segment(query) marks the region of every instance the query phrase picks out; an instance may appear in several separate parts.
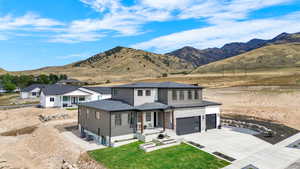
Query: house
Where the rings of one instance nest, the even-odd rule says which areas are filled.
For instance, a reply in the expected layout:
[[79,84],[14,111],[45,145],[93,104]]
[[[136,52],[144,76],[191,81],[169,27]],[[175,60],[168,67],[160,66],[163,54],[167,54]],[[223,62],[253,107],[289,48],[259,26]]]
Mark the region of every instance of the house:
[[20,93],[20,95],[22,99],[34,98],[38,98],[40,95],[41,89],[45,87],[47,85],[43,84],[33,84],[27,87],[22,89]]
[[79,103],[104,99],[111,98],[111,93],[110,88],[106,87],[84,87],[68,85],[56,84],[52,84],[54,85],[48,85],[41,89],[40,103],[41,107],[47,108],[54,107],[77,107],[78,102]]
[[167,130],[177,135],[181,135],[199,132],[204,132],[207,130],[218,128],[220,124],[220,103],[217,103],[203,100],[202,95],[202,87],[198,86],[171,82],[164,82],[160,83],[135,83],[116,86],[112,87],[112,98],[103,100],[83,103],[79,104],[78,115],[78,125],[82,136],[88,135],[94,138],[98,143],[110,145],[117,140],[129,139],[135,137],[140,138],[151,132],[163,132]]
[[85,85],[85,83],[75,79],[64,79],[66,80],[61,80],[56,83],[56,84],[71,85],[80,86]]

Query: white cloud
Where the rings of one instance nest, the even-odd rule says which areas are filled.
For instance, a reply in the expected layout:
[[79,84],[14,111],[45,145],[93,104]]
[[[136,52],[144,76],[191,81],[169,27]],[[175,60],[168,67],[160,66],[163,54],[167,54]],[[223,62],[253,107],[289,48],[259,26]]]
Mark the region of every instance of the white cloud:
[[168,52],[188,45],[196,47],[201,49],[204,48],[217,46],[219,47],[224,44],[230,42],[244,42],[249,40],[253,38],[257,38],[268,39],[273,37],[285,31],[290,32],[296,32],[300,30],[300,25],[299,21],[300,17],[300,12],[290,14],[279,18],[261,19],[252,20],[244,21],[238,21],[226,22],[219,24],[207,27],[185,31],[164,36],[153,39],[152,40],[136,44],[131,47],[142,49],[149,49],[153,50],[157,52]]

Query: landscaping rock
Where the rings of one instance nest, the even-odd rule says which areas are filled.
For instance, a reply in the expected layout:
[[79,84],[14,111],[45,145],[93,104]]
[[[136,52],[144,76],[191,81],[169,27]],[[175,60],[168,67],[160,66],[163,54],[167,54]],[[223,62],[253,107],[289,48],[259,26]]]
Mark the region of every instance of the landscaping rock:
[[40,121],[45,122],[53,120],[64,119],[70,118],[68,117],[70,116],[66,113],[56,113],[58,114],[48,115],[39,115],[39,117]]

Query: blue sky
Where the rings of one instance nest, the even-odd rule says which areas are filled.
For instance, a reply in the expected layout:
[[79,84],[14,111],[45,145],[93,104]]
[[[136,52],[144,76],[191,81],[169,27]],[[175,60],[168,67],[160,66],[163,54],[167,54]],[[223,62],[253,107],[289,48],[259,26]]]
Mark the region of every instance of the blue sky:
[[49,0],[0,0],[0,67],[10,71],[34,69],[46,66],[63,65],[87,58],[94,54],[107,50],[116,46],[127,46],[159,53],[165,53],[188,45],[198,48],[219,47],[229,42],[239,41],[243,42],[255,38],[269,39],[283,32],[300,32],[300,0],[294,0],[63,0],[59,1]]

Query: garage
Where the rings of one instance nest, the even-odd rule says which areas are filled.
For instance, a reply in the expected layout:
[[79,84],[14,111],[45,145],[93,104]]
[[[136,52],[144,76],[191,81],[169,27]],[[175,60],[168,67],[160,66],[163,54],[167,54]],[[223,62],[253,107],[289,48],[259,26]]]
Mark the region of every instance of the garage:
[[206,117],[206,127],[207,131],[209,129],[214,129],[218,126],[216,126],[217,118],[216,114],[207,114]]
[[194,116],[196,117],[177,118],[176,121],[176,131],[177,135],[189,134],[192,133],[199,132],[200,130],[201,123],[200,120],[201,118],[198,116]]

